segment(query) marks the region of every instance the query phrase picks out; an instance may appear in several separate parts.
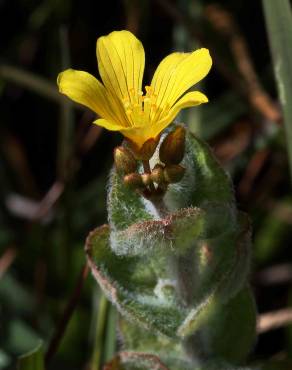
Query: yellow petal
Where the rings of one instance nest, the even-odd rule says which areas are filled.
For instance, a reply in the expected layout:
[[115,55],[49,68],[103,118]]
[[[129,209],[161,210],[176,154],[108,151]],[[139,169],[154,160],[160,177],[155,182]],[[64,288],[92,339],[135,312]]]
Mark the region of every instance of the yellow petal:
[[186,94],[180,99],[177,101],[175,105],[171,108],[166,116],[165,116],[159,121],[151,126],[151,130],[152,138],[156,136],[173,121],[181,109],[190,107],[202,104],[202,103],[206,103],[208,102],[208,98],[202,93],[198,91],[193,91]]
[[122,134],[136,144],[136,146],[140,149],[147,140],[151,138],[156,138],[151,136],[151,133],[148,126],[143,126],[145,127],[129,128],[122,130],[121,131]]
[[124,126],[122,126],[113,122],[109,121],[105,119],[98,119],[93,122],[93,123],[102,127],[103,127],[108,130],[113,131],[120,131],[124,129]]
[[211,68],[212,62],[209,52],[207,49],[202,48],[197,50],[192,53],[175,53],[171,54],[164,59],[162,61],[158,67],[153,77],[151,84],[157,97],[157,101],[156,104],[162,107],[166,106],[171,107],[181,95],[185,93],[188,89],[205,77]]
[[133,141],[140,149],[144,143],[151,138],[155,139],[162,131],[165,128],[171,123],[177,115],[181,109],[198,105],[208,102],[208,98],[202,93],[198,91],[194,91],[186,94],[179,100],[177,102],[159,122],[144,126],[134,128],[128,128],[120,130],[123,135]]
[[83,105],[89,108],[100,116],[115,122],[119,119],[117,117],[114,113],[104,87],[95,77],[90,74],[86,72],[68,69],[58,75],[57,82],[59,87],[59,91],[67,96],[74,101]]
[[110,91],[113,96],[117,96],[120,100],[127,99],[133,102],[133,96],[129,95],[131,90],[135,93],[135,98],[138,98],[138,92],[141,91],[145,60],[144,50],[140,41],[129,31],[114,31],[108,35],[98,38],[97,43],[97,55],[99,71],[103,82],[106,88]]
[[190,54],[186,53],[182,53],[176,52],[169,55],[162,60],[156,70],[152,79],[151,86],[154,92],[157,96],[157,105],[160,104],[169,86],[169,83],[173,77],[173,75],[176,71],[179,64]]

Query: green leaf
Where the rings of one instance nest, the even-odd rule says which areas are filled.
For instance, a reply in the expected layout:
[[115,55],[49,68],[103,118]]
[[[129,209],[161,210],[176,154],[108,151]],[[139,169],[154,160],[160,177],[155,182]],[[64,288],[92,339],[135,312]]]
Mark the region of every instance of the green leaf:
[[39,336],[32,327],[31,327],[25,322],[19,319],[14,319],[11,323],[9,327],[9,334],[7,339],[7,343],[12,350],[17,353],[24,353],[37,346],[39,342]]
[[[217,203],[205,203],[203,208],[196,207],[184,208],[169,214],[163,219],[154,219],[135,223],[126,228],[119,230],[111,229],[111,249],[118,255],[124,255],[133,256],[160,253],[166,253],[174,255],[181,255],[187,252],[191,248],[195,248],[196,241],[211,240],[231,234],[233,235],[237,228],[236,219],[232,207],[228,204]],[[226,249],[224,245],[216,254],[219,254]],[[232,254],[232,249],[227,246],[227,248]]]
[[28,353],[18,358],[18,365],[17,369],[20,370],[45,370],[44,361],[43,346],[41,342],[35,349]]
[[120,177],[115,170],[113,170],[110,179],[108,199],[108,211],[109,221],[114,230],[118,230],[123,229],[131,225],[136,222],[140,222],[146,220],[150,220],[154,218],[150,211],[146,208],[142,198],[139,194],[123,184]]
[[[18,313],[29,313],[33,311],[33,305],[32,301],[33,301],[31,296],[23,286],[15,279],[11,273],[7,273],[1,278],[0,291],[0,296],[1,302],[5,302],[5,303],[9,308],[11,310]],[[12,296],[11,291],[15,292]]]
[[[212,317],[204,331],[205,335],[210,338],[209,347],[209,354],[216,353],[221,357],[231,363],[242,363],[250,352],[251,347],[255,344],[256,336],[256,308],[253,296],[249,287],[246,287],[226,304],[218,308],[216,314]],[[228,336],[224,334],[228,332]]]
[[122,316],[119,319],[119,326],[122,336],[123,347],[130,351],[156,353],[159,357],[170,358],[183,359],[185,356],[182,346],[182,344],[180,340],[173,338],[169,338],[165,336],[157,334],[152,331],[146,331],[142,328],[126,320]]
[[172,300],[166,299],[155,295],[154,292],[157,281],[153,270],[147,263],[145,258],[141,259],[138,257],[119,257],[112,252],[109,242],[109,229],[106,225],[89,234],[87,241],[86,247],[89,263],[94,276],[105,293],[108,298],[115,304],[119,311],[129,319],[143,326],[165,334],[170,336],[174,335],[177,328],[185,315],[185,309],[179,306],[174,306]]
[[[199,251],[201,246],[200,259],[202,263],[197,275],[202,284],[196,295],[196,285],[194,285],[194,303],[187,308],[176,294],[176,284],[173,280],[173,272],[169,265],[174,249],[167,248],[157,249],[154,254],[148,249],[146,242],[144,246],[149,253],[133,254],[120,256],[114,253],[110,247],[110,234],[108,226],[104,226],[92,232],[87,239],[86,248],[89,261],[92,271],[105,293],[125,317],[144,327],[171,337],[190,335],[204,325],[218,304],[225,303],[228,297],[235,295],[242,285],[248,270],[248,241],[244,242],[244,233],[249,233],[249,229],[240,231],[238,235],[239,239],[238,244],[229,233],[223,234],[224,238],[219,240],[221,245],[223,239],[228,237],[228,241],[232,240],[237,248],[231,249],[226,241],[220,249],[214,241],[214,250],[213,261],[209,265],[204,262],[204,254],[205,244],[197,245]],[[232,274],[238,273],[241,268],[242,272],[236,279],[231,279]],[[192,270],[195,259],[191,259],[190,267]],[[175,222],[180,217],[174,217]],[[216,276],[216,283],[214,283],[214,276]]]
[[171,358],[173,359],[165,359],[155,354],[153,354],[146,352],[127,351],[123,352],[120,352],[111,362],[106,365],[106,370],[147,370],[151,369],[162,370],[263,370],[259,367],[238,367],[219,360],[203,361],[203,364],[197,364],[186,360]]
[[121,352],[119,355],[120,362],[121,364],[126,366],[124,370],[146,370],[150,369],[165,370],[169,370],[159,357],[155,355],[141,352]]
[[275,74],[278,90],[279,98],[283,108],[285,129],[286,133],[286,140],[290,165],[290,174],[292,180],[292,99],[292,51],[291,47],[292,43],[292,12],[289,0],[276,1],[274,0],[263,0],[263,6],[273,60]]
[[7,368],[7,366],[11,363],[11,359],[9,355],[7,353],[0,349],[0,368],[1,370]]

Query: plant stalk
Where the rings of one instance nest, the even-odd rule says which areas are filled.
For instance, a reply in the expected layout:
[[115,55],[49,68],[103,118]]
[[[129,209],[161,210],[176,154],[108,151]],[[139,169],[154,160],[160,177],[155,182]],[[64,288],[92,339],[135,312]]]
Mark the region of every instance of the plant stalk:
[[276,0],[264,0],[262,1],[271,50],[273,62],[279,97],[283,110],[284,122],[290,169],[290,175],[292,181],[292,51],[291,47],[292,43],[292,12],[289,0],[274,1]]
[[108,312],[107,325],[106,332],[106,336],[104,352],[104,356],[105,362],[107,362],[111,360],[114,356],[116,352],[116,332],[117,316],[117,312],[114,306],[110,305]]
[[[72,155],[73,131],[74,118],[73,113],[73,107],[72,103],[67,100],[63,100],[63,103],[61,104],[60,117],[59,134],[58,132],[59,140],[58,150],[57,167],[57,174],[59,179],[66,181],[69,175],[68,170],[68,164],[70,159]],[[70,64],[69,50],[67,29],[63,27],[60,30],[60,42],[62,53],[62,65],[63,69],[69,68]]]
[[[189,254],[183,257],[176,255],[172,256],[170,262],[171,269],[174,276],[173,276],[177,282],[177,294],[184,303],[186,307],[190,306],[193,302],[195,288],[195,279],[193,278],[194,274],[194,269],[189,267],[190,266],[189,261],[195,259],[195,251],[191,250]],[[191,361],[195,364],[197,364],[197,359],[202,358],[205,356],[200,348],[200,342],[197,336],[191,336],[184,341],[183,346],[187,355]],[[170,213],[164,201],[162,196],[160,197],[153,197],[149,199],[152,203],[161,219],[165,218]]]
[[107,314],[109,306],[109,303],[105,296],[101,292],[99,299],[98,310],[98,314],[96,326],[96,330],[94,348],[92,357],[91,361],[90,370],[100,370],[101,368],[103,354],[104,340]]

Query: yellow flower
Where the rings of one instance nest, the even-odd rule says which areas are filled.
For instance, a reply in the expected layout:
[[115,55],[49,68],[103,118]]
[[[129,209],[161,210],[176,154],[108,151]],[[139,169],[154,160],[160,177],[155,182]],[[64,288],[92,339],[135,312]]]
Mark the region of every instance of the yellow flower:
[[166,128],[174,119],[181,109],[208,102],[207,96],[197,91],[185,92],[207,75],[212,65],[212,61],[208,50],[203,48],[190,53],[173,53],[164,58],[157,68],[150,85],[145,87],[145,93],[142,92],[142,83],[145,60],[144,50],[140,41],[130,31],[115,31],[106,36],[98,38],[96,48],[99,71],[103,84],[90,74],[86,72],[69,69],[59,74],[57,82],[61,92],[76,102],[85,105],[96,113],[100,118],[93,123],[113,131],[119,131],[138,148],[142,147],[144,143],[150,139],[157,139],[162,130]]

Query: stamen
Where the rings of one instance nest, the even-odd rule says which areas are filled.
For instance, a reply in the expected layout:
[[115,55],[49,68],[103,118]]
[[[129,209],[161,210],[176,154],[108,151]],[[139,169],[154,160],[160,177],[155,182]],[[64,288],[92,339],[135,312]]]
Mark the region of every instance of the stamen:
[[153,90],[151,86],[146,85],[145,87],[146,93],[147,96],[149,94],[150,96]]
[[145,94],[141,91],[136,91],[132,88],[128,89],[129,96],[123,99],[123,103],[127,117],[130,123],[133,127],[138,126],[142,126],[146,125],[152,120],[153,116],[157,116],[157,115],[161,110],[157,106],[156,102],[157,98],[157,94],[154,94],[152,86],[145,86]]
[[129,101],[125,101],[124,104],[124,106],[127,110],[131,105]]
[[147,97],[145,97],[143,106],[144,112],[146,117],[149,117],[149,115],[151,107],[151,99]]

